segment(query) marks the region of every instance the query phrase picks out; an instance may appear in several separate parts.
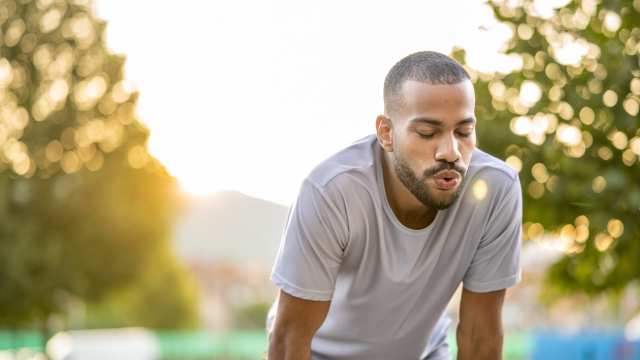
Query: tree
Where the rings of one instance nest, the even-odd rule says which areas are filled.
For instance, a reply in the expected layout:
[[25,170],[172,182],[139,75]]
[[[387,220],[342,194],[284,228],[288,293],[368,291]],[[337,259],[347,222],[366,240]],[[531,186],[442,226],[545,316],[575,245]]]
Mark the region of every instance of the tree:
[[94,18],[87,0],[48,0],[26,1],[2,0],[0,4],[1,47],[0,54],[0,214],[3,220],[0,228],[0,326],[22,326],[38,321],[46,332],[48,316],[64,310],[64,299],[70,296],[86,301],[96,301],[136,279],[152,263],[160,266],[157,270],[184,276],[184,272],[167,261],[153,257],[169,246],[168,240],[178,205],[175,181],[158,161],[147,153],[146,144],[149,131],[135,116],[136,93],[131,91],[123,77],[124,57],[106,51],[103,35],[105,23]]
[[[512,29],[514,35],[508,45],[507,54],[521,61],[521,69],[508,74],[484,74],[473,72],[477,99],[478,133],[479,145],[519,170],[524,196],[524,239],[533,239],[546,232],[557,235],[565,248],[567,254],[549,270],[548,279],[551,298],[577,292],[592,294],[621,291],[628,284],[640,278],[640,166],[640,136],[638,117],[640,98],[640,0],[601,1],[593,0],[571,1],[560,9],[540,9],[540,1],[494,1],[490,4],[497,18]],[[454,56],[463,63],[465,55],[463,50],[454,50]]]
[[194,328],[199,325],[198,303],[197,299],[198,293],[195,280],[185,275],[185,271],[175,258],[168,247],[158,247],[155,254],[151,256],[154,260],[149,262],[138,278],[124,287],[110,293],[100,301],[89,305],[86,312],[86,319],[80,324],[84,328],[102,328],[130,326],[142,326],[155,329],[163,329]]

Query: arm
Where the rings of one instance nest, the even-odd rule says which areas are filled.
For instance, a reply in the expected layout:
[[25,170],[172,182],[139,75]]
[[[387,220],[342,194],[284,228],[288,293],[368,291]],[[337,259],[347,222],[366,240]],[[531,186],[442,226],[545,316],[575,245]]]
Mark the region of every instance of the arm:
[[277,311],[272,331],[269,336],[268,355],[268,360],[310,360],[310,349],[312,337],[324,321],[330,306],[330,301],[319,301],[307,300],[292,296],[280,290]]
[[485,360],[496,360],[502,358],[502,353],[503,335],[501,314],[505,293],[505,289],[501,290],[484,293],[473,292],[464,288],[463,290],[460,307],[460,320],[457,330],[458,360],[474,359]]
[[344,202],[337,198],[339,191],[319,187],[309,180],[304,180],[297,200],[292,208],[271,275],[271,279],[281,290],[269,340],[268,360],[310,360],[311,339],[324,321],[334,292],[336,280],[342,259],[344,249],[348,242],[348,233],[346,223],[346,214],[343,209],[333,204]]
[[[522,198],[519,180],[516,176],[514,181],[494,188],[496,199],[487,209],[491,215],[462,282],[464,286],[460,306],[460,320],[457,332],[457,339],[459,351],[458,360],[475,359],[501,359],[503,336],[501,313],[506,289],[516,284],[520,279],[520,249],[522,214]],[[487,179],[499,184],[502,178]]]

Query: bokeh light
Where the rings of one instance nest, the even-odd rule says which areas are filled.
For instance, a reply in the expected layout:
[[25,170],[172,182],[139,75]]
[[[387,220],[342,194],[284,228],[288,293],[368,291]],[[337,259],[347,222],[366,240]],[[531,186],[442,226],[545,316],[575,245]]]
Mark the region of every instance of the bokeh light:
[[579,144],[582,140],[582,134],[579,129],[574,126],[565,124],[559,124],[556,134],[556,138],[562,143],[568,146],[573,146]]
[[602,252],[607,251],[614,241],[614,238],[606,234],[602,233],[598,233],[595,237],[595,245],[598,251]]
[[477,179],[474,183],[472,187],[472,192],[475,199],[479,201],[483,200],[486,196],[488,192],[488,187],[487,182],[481,179]]
[[593,179],[592,184],[592,190],[596,193],[601,193],[606,188],[607,184],[607,182],[604,177],[600,176],[598,176]]
[[624,231],[624,225],[621,220],[613,218],[613,219],[609,220],[608,224],[607,225],[607,229],[609,233],[613,238],[616,238],[621,237]]
[[520,89],[520,97],[519,99],[522,104],[528,107],[532,107],[541,99],[542,95],[542,91],[540,87],[536,82],[527,80],[522,83]]
[[518,172],[520,172],[522,169],[522,162],[519,157],[515,156],[516,155],[512,155],[506,158],[505,161],[507,164]]
[[603,101],[604,105],[608,107],[612,107],[615,106],[618,100],[618,96],[616,92],[610,89],[603,94]]

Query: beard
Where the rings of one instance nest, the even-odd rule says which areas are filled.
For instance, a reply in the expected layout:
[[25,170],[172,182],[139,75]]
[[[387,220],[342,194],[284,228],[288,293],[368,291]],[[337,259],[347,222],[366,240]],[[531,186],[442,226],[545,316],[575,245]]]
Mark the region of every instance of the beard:
[[[395,171],[400,180],[411,193],[422,203],[427,207],[442,210],[447,208],[452,205],[459,196],[462,188],[461,183],[463,177],[466,171],[466,169],[458,165],[445,162],[439,162],[436,166],[429,168],[419,178],[416,174],[410,167],[405,160],[398,156],[396,151],[396,156],[394,156],[393,163]],[[454,192],[449,195],[440,196],[436,195],[433,189],[426,185],[426,180],[442,170],[455,170],[461,175],[460,182]]]

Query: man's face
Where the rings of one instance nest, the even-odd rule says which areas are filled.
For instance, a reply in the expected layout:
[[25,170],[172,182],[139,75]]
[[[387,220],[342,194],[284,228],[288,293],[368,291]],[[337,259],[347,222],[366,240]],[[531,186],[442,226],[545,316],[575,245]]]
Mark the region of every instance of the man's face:
[[435,85],[409,80],[404,83],[402,91],[403,101],[391,115],[393,126],[393,165],[396,173],[400,180],[415,197],[428,207],[443,209],[451,205],[459,195],[462,179],[470,162],[472,152],[475,148],[476,143],[474,107],[476,103],[472,84],[469,80],[450,85]]

